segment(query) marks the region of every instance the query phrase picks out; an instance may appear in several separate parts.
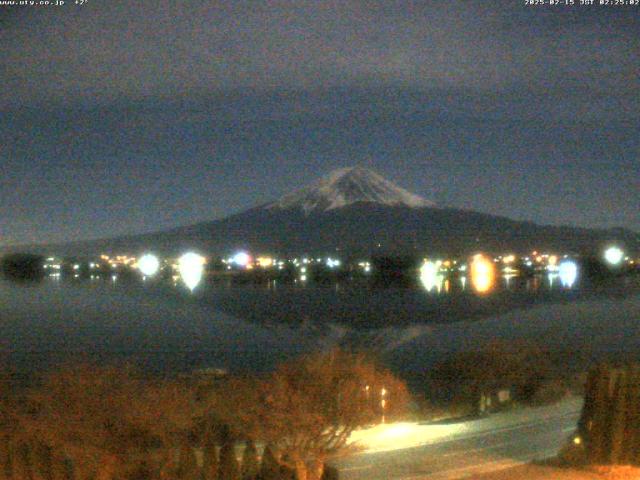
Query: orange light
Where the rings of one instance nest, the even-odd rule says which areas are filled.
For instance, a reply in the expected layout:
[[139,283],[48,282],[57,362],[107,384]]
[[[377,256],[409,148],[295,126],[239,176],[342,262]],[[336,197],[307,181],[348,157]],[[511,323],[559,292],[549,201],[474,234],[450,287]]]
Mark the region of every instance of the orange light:
[[257,264],[262,267],[268,267],[273,266],[274,262],[273,258],[269,257],[258,257],[256,260]]
[[495,281],[495,267],[493,262],[482,254],[477,254],[472,259],[470,263],[470,273],[472,285],[475,291],[482,294],[490,291],[494,287]]

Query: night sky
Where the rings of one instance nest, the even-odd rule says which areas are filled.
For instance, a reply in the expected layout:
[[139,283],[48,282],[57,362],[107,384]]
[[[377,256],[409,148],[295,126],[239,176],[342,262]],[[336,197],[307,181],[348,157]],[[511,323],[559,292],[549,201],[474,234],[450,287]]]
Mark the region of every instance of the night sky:
[[80,8],[68,0],[65,7],[0,7],[0,244],[65,241],[155,230],[218,218],[275,198],[335,168],[357,164],[370,167],[402,187],[446,206],[459,207],[543,223],[603,227],[623,226],[640,232],[640,7],[530,7],[519,1],[361,1],[219,2],[111,1],[91,0]]

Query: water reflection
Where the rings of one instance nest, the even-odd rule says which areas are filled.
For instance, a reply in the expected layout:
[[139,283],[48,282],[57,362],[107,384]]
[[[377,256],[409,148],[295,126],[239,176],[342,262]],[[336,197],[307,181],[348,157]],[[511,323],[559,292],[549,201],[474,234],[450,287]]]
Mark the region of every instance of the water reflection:
[[189,252],[180,257],[178,264],[178,269],[182,280],[187,287],[192,291],[196,288],[201,281],[203,275],[205,258],[193,252]]
[[489,259],[481,254],[477,254],[473,258],[470,265],[470,274],[472,286],[476,292],[482,294],[490,292],[494,286],[495,282],[495,267],[493,262]]
[[540,278],[539,276],[535,276],[535,277],[528,279],[526,283],[526,291],[535,292],[539,290],[540,284]]
[[[581,290],[593,288],[594,276],[585,275],[577,259],[566,258],[549,260],[550,265],[526,269],[525,264],[513,266],[482,253],[470,258],[468,263],[448,269],[447,261],[425,260],[417,271],[412,268],[402,272],[404,282],[391,285],[376,282],[376,278],[342,272],[338,274],[328,275],[321,282],[317,281],[313,268],[305,265],[292,274],[269,273],[262,269],[252,272],[242,270],[218,272],[214,267],[207,274],[207,288],[234,288],[239,285],[249,285],[253,288],[275,291],[277,286],[285,290],[295,284],[296,288],[315,292],[323,288],[344,291],[349,295],[359,290],[370,292],[381,287],[390,288],[416,289],[432,294],[423,296],[433,302],[450,301],[443,297],[474,294],[481,297],[490,295],[497,298],[525,295],[567,294],[569,289]],[[147,288],[171,285],[184,285],[192,291],[201,286],[205,279],[205,258],[192,252],[180,258],[173,270],[166,268],[158,279],[152,282],[150,277],[139,275],[140,261],[134,268],[103,271],[97,274],[70,263],[68,271],[50,273],[46,276],[54,281],[71,279],[75,285],[80,280],[95,284],[102,281],[119,285],[148,284]],[[595,279],[599,282],[614,283],[620,276],[613,276],[609,279]],[[277,279],[271,277],[277,274]]]
[[512,285],[513,284],[512,279],[517,277],[517,275],[513,273],[505,273],[503,276],[504,281],[506,289],[511,289]]
[[571,288],[574,284],[576,280],[578,271],[577,264],[571,260],[567,260],[560,263],[559,268],[559,274],[561,285],[566,288]]

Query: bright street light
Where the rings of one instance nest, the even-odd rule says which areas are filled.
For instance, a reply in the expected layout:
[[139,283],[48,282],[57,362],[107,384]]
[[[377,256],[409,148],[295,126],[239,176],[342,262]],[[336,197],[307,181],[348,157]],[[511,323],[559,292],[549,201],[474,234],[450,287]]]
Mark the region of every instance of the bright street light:
[[441,262],[439,261],[435,262],[426,260],[423,264],[420,269],[420,280],[424,288],[429,292],[435,289],[439,291],[442,283],[443,277],[439,274]]
[[160,264],[159,260],[155,255],[151,254],[144,254],[138,261],[138,268],[143,275],[151,277],[157,273],[159,269]]
[[623,258],[624,254],[622,250],[616,246],[611,246],[605,250],[604,255],[605,260],[610,264],[615,266],[620,264]]
[[251,259],[250,255],[247,253],[242,251],[235,254],[232,259],[232,262],[239,266],[245,267],[250,263]]

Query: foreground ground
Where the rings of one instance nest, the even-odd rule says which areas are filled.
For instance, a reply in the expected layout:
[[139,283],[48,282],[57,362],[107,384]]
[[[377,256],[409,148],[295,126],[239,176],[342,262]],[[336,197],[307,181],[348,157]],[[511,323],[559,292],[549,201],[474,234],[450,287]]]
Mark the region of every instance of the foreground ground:
[[512,480],[516,479],[531,480],[603,480],[608,477],[591,472],[535,465],[525,465],[473,477],[477,480]]
[[575,430],[581,407],[581,399],[570,398],[556,405],[518,410],[493,415],[487,418],[458,423],[432,424],[409,423],[382,425],[359,432],[352,438],[362,446],[363,452],[340,462],[341,478],[351,480],[376,480],[401,479],[405,480],[475,478],[491,479],[526,478],[578,479],[599,477],[563,470],[555,472],[548,467],[525,465],[530,462],[554,456]]
[[636,480],[640,479],[640,468],[627,466],[590,468],[588,471],[537,465],[526,465],[479,476],[473,478],[480,480],[511,480],[515,479],[538,480]]

